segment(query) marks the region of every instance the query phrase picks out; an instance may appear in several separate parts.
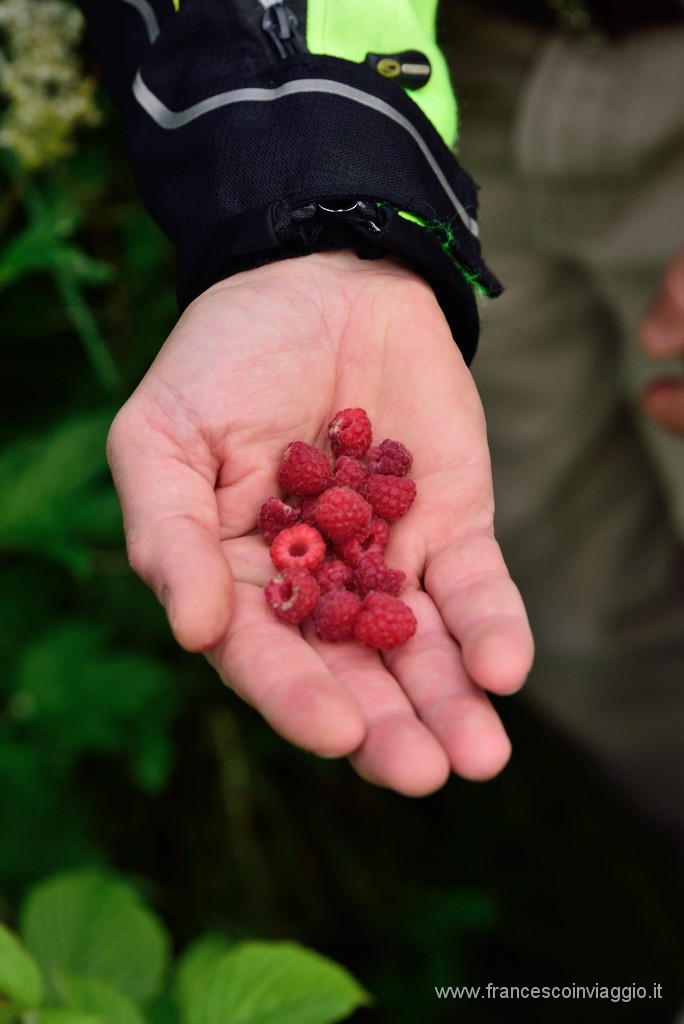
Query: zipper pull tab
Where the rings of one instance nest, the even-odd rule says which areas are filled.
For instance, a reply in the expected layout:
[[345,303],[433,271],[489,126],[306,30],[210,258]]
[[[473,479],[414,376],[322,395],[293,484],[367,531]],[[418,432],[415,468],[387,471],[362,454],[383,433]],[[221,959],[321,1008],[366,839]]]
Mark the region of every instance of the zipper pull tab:
[[295,15],[283,2],[273,4],[266,8],[262,21],[262,28],[270,37],[280,57],[284,59],[295,54],[304,54],[309,52],[305,42],[298,30],[298,21]]

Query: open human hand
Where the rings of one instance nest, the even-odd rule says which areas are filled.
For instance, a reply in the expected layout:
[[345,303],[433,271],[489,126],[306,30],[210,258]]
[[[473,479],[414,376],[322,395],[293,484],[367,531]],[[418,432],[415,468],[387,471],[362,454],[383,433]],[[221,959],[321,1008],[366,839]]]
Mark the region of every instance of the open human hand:
[[[655,359],[670,359],[684,356],[684,249],[666,268],[658,295],[642,322],[640,334],[642,344],[648,355]],[[643,405],[646,412],[665,429],[684,436],[684,376],[670,376],[655,381],[646,388],[643,395]]]
[[[493,498],[484,420],[476,389],[430,288],[413,272],[390,260],[362,261],[350,252],[309,255],[239,274],[211,287],[184,312],[144,379],[113,422],[108,444],[110,465],[121,502],[131,564],[163,602],[177,641],[189,651],[203,651],[226,684],[257,710],[285,739],[324,756],[348,756],[360,776],[408,795],[424,795],[442,786],[452,770],[469,779],[490,778],[505,765],[511,748],[503,727],[484,691],[505,695],[521,687],[532,661],[532,640],[521,598],[509,576],[493,534]],[[407,515],[394,526],[386,554],[388,563],[408,574],[402,597],[419,620],[416,635],[395,650],[380,653],[351,641],[333,644],[318,639],[309,621],[301,628],[278,620],[266,603],[262,589],[273,573],[268,548],[255,530],[261,504],[277,491],[277,471],[286,445],[296,439],[325,448],[328,420],[337,409],[358,406],[367,410],[379,439],[400,438],[413,453],[417,498]]]

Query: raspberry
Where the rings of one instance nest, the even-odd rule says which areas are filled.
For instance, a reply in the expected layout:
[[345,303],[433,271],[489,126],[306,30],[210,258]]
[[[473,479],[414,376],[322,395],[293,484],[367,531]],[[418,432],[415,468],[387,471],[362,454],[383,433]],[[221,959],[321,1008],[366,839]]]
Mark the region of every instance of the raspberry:
[[326,454],[313,446],[301,441],[294,441],[287,446],[279,471],[279,483],[284,492],[302,497],[320,494],[328,484],[332,469],[330,460]]
[[285,528],[294,525],[298,522],[300,514],[298,509],[284,503],[278,497],[271,497],[261,506],[258,527],[261,535],[270,546],[278,533]]
[[398,598],[382,592],[372,592],[364,598],[360,613],[354,627],[354,636],[357,641],[371,648],[389,650],[409,639],[416,631],[417,621],[413,612],[405,603]]
[[369,474],[375,474],[392,475],[400,477],[406,476],[412,467],[413,459],[408,449],[400,442],[389,439],[385,439],[377,446],[372,447],[369,451],[367,465]]
[[360,408],[349,408],[336,413],[327,426],[332,451],[335,456],[346,455],[363,458],[367,453],[372,441],[372,430],[370,420],[366,412]]
[[339,543],[359,533],[366,535],[372,518],[372,509],[360,494],[350,488],[344,487],[333,487],[324,492],[318,500],[316,512],[317,523],[320,530],[334,542]]
[[372,591],[380,591],[392,594],[398,594],[406,578],[406,574],[402,570],[391,569],[385,562],[381,553],[373,550],[361,552],[354,570],[354,581],[359,593],[364,596]]
[[271,545],[270,554],[274,565],[281,570],[294,566],[311,570],[317,567],[324,559],[326,547],[324,539],[316,529],[308,525],[300,524],[282,530]]
[[316,527],[316,514],[317,497],[302,499],[298,506],[299,512],[299,522]]
[[362,542],[359,536],[354,536],[338,544],[333,545],[333,553],[335,557],[350,566],[355,566],[357,560],[362,550]]
[[333,555],[349,565],[354,566],[360,554],[365,551],[370,550],[376,551],[382,554],[389,537],[389,528],[386,522],[373,516],[369,528],[339,543],[333,545]]
[[307,569],[295,566],[286,568],[277,576],[269,581],[265,588],[265,597],[267,602],[279,618],[292,623],[299,623],[313,611],[319,597],[319,588],[317,582]]
[[280,573],[265,586],[266,601],[280,619],[297,624],[312,614],[314,629],[320,638],[327,641],[355,639],[369,648],[391,650],[414,634],[418,624],[410,607],[396,597],[406,580],[405,572],[388,567],[383,553],[390,536],[389,522],[400,518],[410,507],[416,495],[416,484],[406,476],[412,467],[412,455],[402,443],[387,438],[371,449],[372,434],[370,420],[362,408],[341,409],[330,421],[327,428],[335,464],[327,454],[300,440],[288,444],[277,475],[285,498],[268,498],[259,511],[259,531],[270,546],[271,559]]
[[373,474],[368,479],[364,487],[364,494],[371,506],[375,515],[384,519],[392,521],[399,519],[405,514],[411,505],[416,495],[416,486],[413,480],[393,475]]
[[355,625],[361,609],[361,600],[355,593],[342,589],[335,589],[321,596],[315,606],[313,618],[315,630],[320,639],[331,641],[338,641],[350,639],[354,636]]
[[390,533],[389,527],[386,521],[374,515],[371,520],[370,529],[370,533],[363,543],[363,550],[376,549],[383,551],[389,539]]
[[321,594],[325,594],[334,589],[344,588],[352,584],[354,579],[354,574],[352,568],[341,560],[331,560],[325,561],[312,572],[318,583]]
[[333,478],[335,486],[345,486],[350,487],[355,490],[360,490],[368,476],[368,472],[364,464],[359,459],[346,455],[341,455],[336,462]]

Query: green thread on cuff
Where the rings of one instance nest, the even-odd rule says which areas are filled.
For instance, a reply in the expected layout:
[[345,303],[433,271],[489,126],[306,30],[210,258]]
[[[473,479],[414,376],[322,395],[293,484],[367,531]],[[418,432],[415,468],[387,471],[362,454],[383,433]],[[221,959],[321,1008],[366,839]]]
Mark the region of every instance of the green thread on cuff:
[[484,297],[489,297],[489,292],[477,273],[464,266],[459,262],[454,253],[455,247],[455,235],[450,222],[442,222],[436,219],[428,221],[409,211],[396,210],[397,214],[404,219],[417,224],[437,236],[443,249],[455,267],[471,287]]
[[397,210],[398,215],[402,218],[417,224],[422,227],[427,227],[426,222],[421,218],[414,214],[410,212],[401,210]]

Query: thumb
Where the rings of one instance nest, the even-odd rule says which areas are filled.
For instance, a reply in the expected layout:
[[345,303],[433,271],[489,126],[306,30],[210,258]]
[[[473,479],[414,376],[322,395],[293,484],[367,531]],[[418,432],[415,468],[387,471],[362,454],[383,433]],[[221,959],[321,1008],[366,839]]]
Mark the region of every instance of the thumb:
[[173,632],[180,645],[189,651],[203,651],[215,646],[225,633],[231,616],[233,603],[233,580],[231,570],[219,544],[219,522],[213,484],[213,470],[208,452],[204,464],[194,456],[192,466],[174,441],[147,423],[140,423],[123,408],[112,425],[107,444],[108,459],[121,504],[130,565],[163,603]]

